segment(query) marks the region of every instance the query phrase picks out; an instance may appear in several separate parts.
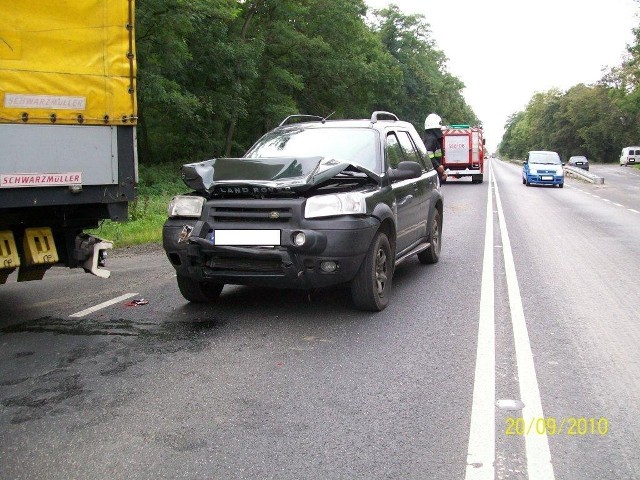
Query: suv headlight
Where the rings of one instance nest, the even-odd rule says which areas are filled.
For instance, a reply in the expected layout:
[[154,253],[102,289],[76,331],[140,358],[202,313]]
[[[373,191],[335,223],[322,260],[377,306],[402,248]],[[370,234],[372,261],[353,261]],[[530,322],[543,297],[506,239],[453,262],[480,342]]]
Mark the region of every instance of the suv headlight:
[[201,214],[203,206],[205,202],[205,197],[178,195],[173,197],[168,206],[168,215],[170,218],[177,217],[188,217],[199,218]]
[[364,195],[358,192],[350,193],[323,195],[314,196],[306,200],[304,218],[314,218],[341,215],[358,214],[362,214],[366,213],[366,204]]

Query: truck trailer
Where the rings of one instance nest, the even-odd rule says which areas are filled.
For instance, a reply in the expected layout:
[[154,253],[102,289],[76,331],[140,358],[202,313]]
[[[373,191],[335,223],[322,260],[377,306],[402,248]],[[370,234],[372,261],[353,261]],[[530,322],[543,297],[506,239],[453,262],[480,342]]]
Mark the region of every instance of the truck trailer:
[[85,230],[97,228],[102,220],[127,221],[129,202],[135,200],[138,175],[136,140],[137,111],[134,18],[134,0],[87,0],[62,2],[55,0],[0,0],[0,113],[0,284],[5,283],[11,274],[17,270],[17,281],[39,280],[52,265],[80,268],[106,279],[110,272],[103,268],[105,251],[113,246],[111,242],[89,234]]

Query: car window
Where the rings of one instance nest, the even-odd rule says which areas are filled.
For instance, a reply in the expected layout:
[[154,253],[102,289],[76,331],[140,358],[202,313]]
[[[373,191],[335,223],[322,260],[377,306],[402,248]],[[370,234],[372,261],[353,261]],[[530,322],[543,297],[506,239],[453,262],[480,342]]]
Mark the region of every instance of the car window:
[[245,158],[250,158],[322,156],[360,165],[374,172],[380,172],[376,150],[376,133],[373,129],[361,128],[312,128],[295,127],[273,131],[265,135],[245,154]]
[[397,137],[394,133],[388,133],[386,139],[386,143],[385,150],[387,159],[390,167],[395,168],[398,166],[399,162],[404,160],[402,148]]
[[420,138],[414,142],[420,158],[420,163],[423,168],[427,171],[431,171],[433,168],[432,162],[429,160],[426,147]]
[[412,141],[408,132],[398,131],[397,135],[404,154],[405,159],[410,161],[414,161],[422,165],[421,158]]
[[538,164],[553,164],[560,165],[561,163],[560,159],[558,154],[554,152],[531,152],[529,155],[529,163]]

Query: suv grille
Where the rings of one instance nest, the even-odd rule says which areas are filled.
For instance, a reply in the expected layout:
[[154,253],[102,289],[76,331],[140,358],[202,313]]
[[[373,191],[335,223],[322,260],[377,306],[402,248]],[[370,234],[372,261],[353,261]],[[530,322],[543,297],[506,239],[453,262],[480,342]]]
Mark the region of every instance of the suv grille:
[[210,218],[215,222],[253,222],[258,223],[289,222],[292,217],[292,212],[290,208],[272,208],[266,207],[262,208],[258,207],[226,207],[212,207],[209,213]]
[[283,268],[281,260],[276,258],[270,259],[252,259],[216,257],[211,257],[206,263],[206,267],[215,271],[231,271],[252,272],[278,274],[283,274]]

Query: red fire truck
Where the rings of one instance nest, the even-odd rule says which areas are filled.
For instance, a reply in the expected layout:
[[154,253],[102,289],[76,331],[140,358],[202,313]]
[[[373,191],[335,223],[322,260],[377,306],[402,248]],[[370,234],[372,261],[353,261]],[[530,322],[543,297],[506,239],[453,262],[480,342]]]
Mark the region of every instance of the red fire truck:
[[467,177],[471,177],[473,183],[482,183],[484,175],[484,148],[485,142],[482,127],[472,127],[468,125],[451,125],[443,127],[443,144],[444,150],[442,163],[449,177],[458,178]]

